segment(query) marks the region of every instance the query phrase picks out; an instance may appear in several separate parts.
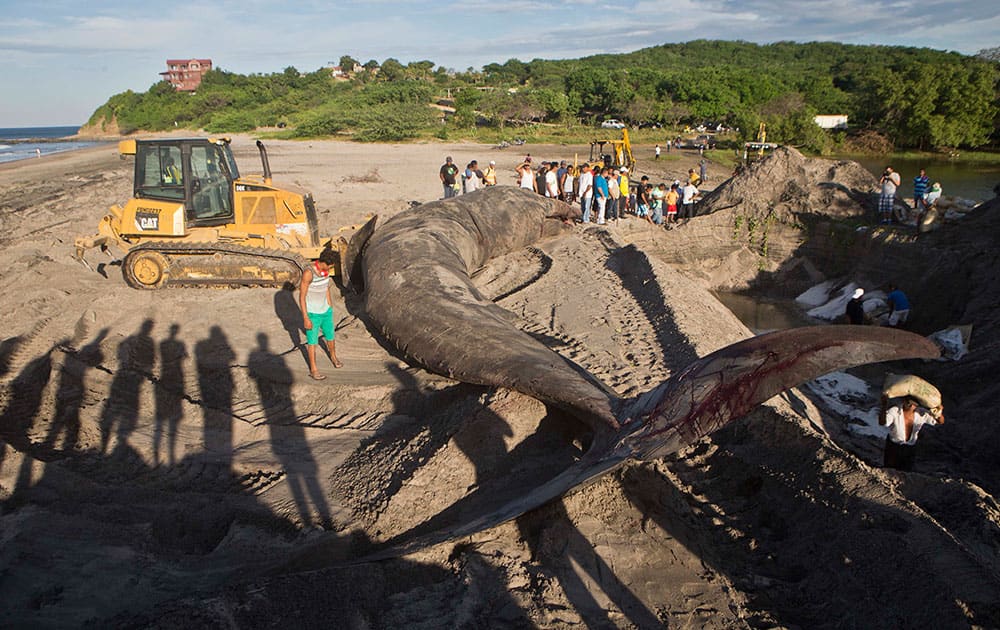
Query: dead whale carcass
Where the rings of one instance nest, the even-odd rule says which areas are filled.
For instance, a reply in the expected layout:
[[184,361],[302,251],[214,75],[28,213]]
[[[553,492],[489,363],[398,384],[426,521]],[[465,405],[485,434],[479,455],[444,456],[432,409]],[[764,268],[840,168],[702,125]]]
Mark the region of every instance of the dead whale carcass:
[[432,371],[464,382],[509,388],[572,411],[589,424],[617,428],[614,391],[512,325],[510,313],[483,297],[469,276],[490,259],[528,246],[544,237],[556,235],[565,228],[562,220],[575,211],[572,206],[515,188],[498,186],[445,201],[428,203],[394,217],[376,230],[365,247],[363,262],[367,312],[385,336],[403,352]]
[[512,325],[510,313],[483,298],[469,275],[489,260],[565,230],[562,220],[575,210],[565,204],[511,187],[498,187],[450,200],[430,203],[394,217],[372,235],[364,254],[367,311],[384,335],[406,354],[429,369],[461,381],[512,389],[568,410],[594,428],[595,436],[587,452],[567,470],[517,498],[494,508],[473,493],[417,527],[389,541],[390,548],[366,559],[399,555],[451,538],[472,534],[523,514],[633,459],[659,457],[675,451],[741,417],[772,396],[835,369],[885,360],[937,357],[938,348],[923,337],[901,331],[872,327],[834,326],[800,328],[747,339],[699,359],[661,385],[634,400],[622,400],[596,378]]

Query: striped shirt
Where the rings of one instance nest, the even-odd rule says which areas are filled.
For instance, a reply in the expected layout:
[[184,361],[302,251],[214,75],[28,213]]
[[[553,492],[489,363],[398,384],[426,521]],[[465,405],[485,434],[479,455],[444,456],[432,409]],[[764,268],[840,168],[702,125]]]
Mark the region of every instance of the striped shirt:
[[306,293],[306,305],[308,313],[319,314],[325,313],[330,307],[328,296],[328,289],[330,281],[329,272],[319,270],[314,262],[312,270],[312,279]]

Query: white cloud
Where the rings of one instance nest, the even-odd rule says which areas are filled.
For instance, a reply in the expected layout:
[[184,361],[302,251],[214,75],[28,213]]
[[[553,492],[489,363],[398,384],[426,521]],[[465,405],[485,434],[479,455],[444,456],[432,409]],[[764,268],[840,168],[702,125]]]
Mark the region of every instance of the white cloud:
[[[822,3],[781,0],[643,0],[620,2],[609,0],[473,0],[457,4],[434,4],[419,0],[325,1],[223,0],[211,3],[189,1],[168,5],[111,0],[67,1],[7,0],[0,22],[0,43],[7,65],[0,119],[4,125],[64,123],[83,120],[112,94],[128,89],[143,91],[158,79],[166,58],[209,57],[217,67],[240,73],[276,72],[290,65],[310,72],[347,53],[361,60],[395,58],[405,63],[426,58],[446,67],[462,69],[510,59],[564,59],[699,39],[743,40],[764,43],[779,41],[838,41],[846,43],[921,46],[971,53],[1000,44],[1000,2],[917,0],[834,0]],[[66,93],[65,115],[56,121],[31,118],[35,103]]]

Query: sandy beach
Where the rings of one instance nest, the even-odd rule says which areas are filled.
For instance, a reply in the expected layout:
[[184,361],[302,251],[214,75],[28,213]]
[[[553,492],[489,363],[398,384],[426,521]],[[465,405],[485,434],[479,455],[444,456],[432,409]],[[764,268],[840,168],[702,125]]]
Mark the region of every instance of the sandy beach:
[[[368,325],[361,298],[345,289],[334,306],[341,370],[320,359],[326,381],[309,380],[295,295],[262,288],[132,290],[108,257],[97,273],[72,261],[73,237],[92,234],[105,210],[131,196],[133,165],[109,145],[0,165],[0,294],[4,323],[0,349],[0,623],[10,627],[114,627],[579,628],[658,628],[997,627],[1000,623],[1000,509],[988,490],[950,474],[901,474],[881,469],[878,442],[846,434],[843,420],[823,411],[806,391],[790,390],[727,428],[663,460],[630,464],[586,488],[495,528],[396,559],[352,565],[369,546],[412,530],[480,487],[511,495],[553,475],[579,456],[585,432],[579,423],[524,395],[456,382],[416,367]],[[755,269],[735,254],[723,268],[684,259],[684,234],[698,234],[697,220],[668,232],[632,217],[607,228],[579,226],[538,246],[552,266],[528,286],[498,300],[515,324],[627,397],[645,392],[695,359],[752,333],[710,294],[725,273],[742,278]],[[538,160],[586,158],[590,147],[421,144],[371,145],[330,141],[269,141],[267,145],[275,183],[298,186],[314,194],[323,235],[377,215],[386,218],[442,196],[437,171],[447,154],[457,163],[496,161],[501,185],[514,185],[513,167],[528,153]],[[638,171],[656,182],[680,178],[699,161],[696,151],[652,161],[652,147],[637,147]],[[478,280],[489,295],[488,280],[532,274],[534,254],[522,253],[491,261]],[[243,173],[261,172],[252,137],[236,136],[232,147]],[[712,163],[706,192],[729,177],[730,171]]]

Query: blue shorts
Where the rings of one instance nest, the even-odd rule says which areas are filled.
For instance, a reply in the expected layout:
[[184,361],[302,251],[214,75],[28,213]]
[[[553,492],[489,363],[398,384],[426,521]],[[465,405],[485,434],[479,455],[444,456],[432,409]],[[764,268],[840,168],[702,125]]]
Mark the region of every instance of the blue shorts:
[[306,340],[308,345],[316,345],[319,341],[319,336],[321,332],[328,342],[335,340],[335,329],[333,317],[333,310],[331,306],[325,313],[318,314],[314,313],[307,313],[312,324],[312,328],[306,331]]

